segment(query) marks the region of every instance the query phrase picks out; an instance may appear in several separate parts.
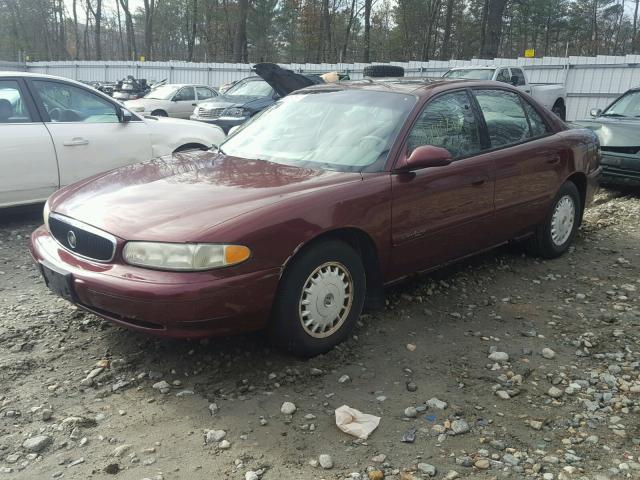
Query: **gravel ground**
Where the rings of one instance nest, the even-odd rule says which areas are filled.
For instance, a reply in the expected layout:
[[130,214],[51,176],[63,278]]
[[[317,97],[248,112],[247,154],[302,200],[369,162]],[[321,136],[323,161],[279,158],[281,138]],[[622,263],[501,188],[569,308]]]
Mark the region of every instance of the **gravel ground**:
[[[155,339],[114,327],[48,293],[26,250],[28,235],[40,221],[37,213],[0,218],[0,479],[236,479],[240,480],[482,478],[607,479],[640,478],[640,455],[639,234],[640,196],[604,191],[588,214],[574,249],[561,259],[546,262],[524,256],[513,248],[504,248],[403,284],[388,292],[386,310],[364,315],[351,340],[326,355],[305,362],[269,348],[260,334],[193,342]],[[358,440],[336,429],[333,411],[344,404],[382,418],[379,426],[367,441]]]

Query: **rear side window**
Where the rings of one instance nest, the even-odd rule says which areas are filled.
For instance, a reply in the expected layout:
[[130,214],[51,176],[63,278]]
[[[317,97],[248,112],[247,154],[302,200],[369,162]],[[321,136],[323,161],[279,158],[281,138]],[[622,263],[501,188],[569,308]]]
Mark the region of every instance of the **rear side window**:
[[468,94],[464,92],[453,92],[437,97],[426,106],[408,136],[408,155],[418,146],[429,145],[445,148],[449,151],[454,159],[470,156],[480,151],[481,147],[478,127]]
[[542,136],[548,133],[549,131],[548,127],[540,115],[533,107],[530,103],[523,99],[522,98],[522,103],[526,112],[527,116],[529,120],[531,131],[531,136],[534,137]]
[[485,119],[491,143],[493,148],[522,142],[530,137],[529,125],[518,95],[512,92],[500,90],[476,90],[475,95]]
[[525,77],[523,72],[521,69],[517,68],[512,68],[511,71],[512,76],[513,76],[517,77],[515,84],[515,86],[522,86],[526,85]]
[[0,80],[0,124],[5,123],[28,123],[32,121],[19,88],[17,81],[13,80]]

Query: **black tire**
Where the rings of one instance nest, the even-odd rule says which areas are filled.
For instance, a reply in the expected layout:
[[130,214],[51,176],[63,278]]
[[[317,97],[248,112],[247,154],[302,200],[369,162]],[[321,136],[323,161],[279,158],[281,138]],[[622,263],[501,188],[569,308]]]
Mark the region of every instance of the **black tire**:
[[[269,326],[269,334],[272,342],[298,356],[310,357],[325,353],[346,339],[354,327],[362,311],[365,297],[366,287],[365,271],[360,257],[349,245],[337,240],[327,240],[310,245],[298,255],[286,269],[279,285]],[[305,292],[305,288],[310,288],[318,284],[310,281],[310,277],[322,266],[326,269],[329,262],[337,270],[342,267],[350,277],[352,290],[344,289],[352,292],[351,297],[350,308],[346,309],[347,295],[342,302],[331,303],[335,296],[325,290],[319,290],[323,293],[316,297],[316,302],[312,301],[314,297]],[[308,295],[310,308],[315,304],[328,309],[341,309],[340,305],[344,306],[345,310],[342,322],[338,320],[324,332],[317,332],[316,335],[327,335],[323,337],[313,336],[303,325],[303,318],[313,318],[301,313],[302,307],[303,295]],[[333,285],[330,278],[325,285]],[[340,317],[329,315],[333,319]],[[333,286],[328,289],[334,291]]]
[[404,68],[400,66],[390,65],[370,65],[363,68],[363,75],[366,77],[378,78],[385,77],[404,77]]
[[552,112],[562,120],[565,121],[566,119],[566,109],[564,105],[561,101],[558,100],[554,105],[552,108]]
[[[527,250],[531,253],[540,257],[550,259],[558,257],[565,253],[571,245],[579,227],[582,216],[582,209],[581,198],[577,187],[573,182],[567,181],[562,185],[552,203],[543,223],[537,227],[535,233],[527,243]],[[567,201],[566,199],[570,200],[574,206],[573,211],[573,222],[570,233],[560,244],[554,240],[552,223],[554,217],[554,213],[561,201]]]
[[168,117],[168,113],[163,110],[155,110],[150,114],[153,116],[164,117]]

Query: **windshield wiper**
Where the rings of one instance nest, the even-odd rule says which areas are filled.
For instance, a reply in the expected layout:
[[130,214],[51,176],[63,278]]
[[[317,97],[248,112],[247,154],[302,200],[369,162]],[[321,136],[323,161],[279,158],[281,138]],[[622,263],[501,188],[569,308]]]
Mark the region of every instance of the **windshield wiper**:
[[607,112],[603,113],[602,112],[601,116],[620,117],[627,117],[627,116],[622,114],[616,113],[605,113]]

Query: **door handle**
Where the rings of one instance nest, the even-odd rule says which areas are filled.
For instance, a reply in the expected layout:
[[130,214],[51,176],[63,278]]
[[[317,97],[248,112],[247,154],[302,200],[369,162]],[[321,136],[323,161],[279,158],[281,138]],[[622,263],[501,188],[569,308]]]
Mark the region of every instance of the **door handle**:
[[487,179],[486,177],[479,177],[473,180],[472,179],[471,185],[474,186],[480,186],[484,184]]
[[88,145],[89,141],[80,137],[74,137],[72,140],[63,142],[64,147],[65,146],[77,146]]
[[559,164],[561,160],[560,157],[561,156],[556,155],[551,158],[547,160],[547,164],[554,165],[555,165]]
[[192,103],[192,106],[197,106],[197,103]]

